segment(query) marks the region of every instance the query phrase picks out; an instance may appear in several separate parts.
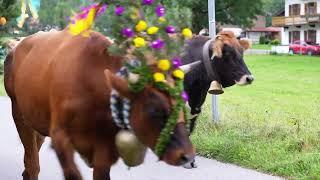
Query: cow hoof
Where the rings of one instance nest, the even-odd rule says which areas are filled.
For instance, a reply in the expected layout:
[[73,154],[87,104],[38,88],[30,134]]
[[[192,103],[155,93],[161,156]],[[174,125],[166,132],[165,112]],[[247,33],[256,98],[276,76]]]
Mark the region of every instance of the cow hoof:
[[38,180],[38,176],[30,176],[25,170],[22,175],[23,176],[23,180]]
[[185,167],[183,168],[190,169],[197,168],[197,163],[196,165],[195,161],[188,163],[182,166]]
[[80,174],[69,174],[65,176],[65,180],[82,180],[82,178]]

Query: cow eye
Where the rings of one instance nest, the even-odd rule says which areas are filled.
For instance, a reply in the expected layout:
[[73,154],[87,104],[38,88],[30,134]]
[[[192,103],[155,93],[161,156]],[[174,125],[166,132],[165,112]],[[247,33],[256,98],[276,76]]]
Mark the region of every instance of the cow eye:
[[160,128],[163,128],[165,126],[165,122],[166,122],[169,116],[169,114],[167,110],[163,108],[155,107],[151,107],[147,109],[148,113],[147,111],[150,120],[155,124],[161,125],[160,126]]
[[154,123],[160,123],[161,127],[163,127],[170,114],[169,113],[169,109],[167,109],[167,106],[165,100],[154,94],[151,94],[148,98],[149,102],[145,105],[147,106],[145,107],[148,118]]

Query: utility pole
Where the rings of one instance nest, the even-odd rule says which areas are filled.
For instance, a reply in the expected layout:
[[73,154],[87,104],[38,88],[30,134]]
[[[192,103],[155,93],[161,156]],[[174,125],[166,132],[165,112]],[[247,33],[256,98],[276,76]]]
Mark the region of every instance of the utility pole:
[[[208,0],[209,24],[209,34],[211,38],[215,38],[216,34],[216,28],[215,11],[215,0]],[[219,122],[219,118],[218,103],[218,96],[214,95],[212,97],[212,112],[213,120],[215,123]]]

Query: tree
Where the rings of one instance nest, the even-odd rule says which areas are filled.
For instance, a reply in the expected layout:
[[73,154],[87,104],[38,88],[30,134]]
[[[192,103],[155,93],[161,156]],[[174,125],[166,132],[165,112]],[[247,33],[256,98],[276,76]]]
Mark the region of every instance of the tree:
[[5,26],[0,26],[0,36],[3,36],[9,32],[10,32],[10,29],[15,26],[16,22],[15,20],[19,15],[20,14],[19,9],[19,3],[16,1],[18,0],[0,0],[0,17],[4,17],[5,18],[7,22]]
[[39,13],[40,22],[42,26],[50,26],[50,27],[54,26],[58,26],[59,28],[63,28],[67,25],[68,21],[68,16],[69,18],[72,14],[73,10],[76,11],[83,5],[81,0],[42,0],[41,3]]
[[264,4],[264,13],[266,17],[267,21],[267,26],[271,26],[272,24],[272,16],[276,15],[276,13],[283,10],[284,12],[285,6],[285,0],[263,0]]
[[[263,14],[262,8],[263,6],[262,0],[254,0],[256,1],[248,0],[216,0],[216,21],[220,24],[228,24],[237,25],[241,27],[248,27],[252,26],[253,21],[257,15]],[[193,28],[197,31],[205,27],[208,27],[208,1],[206,0],[200,1],[190,1],[190,7],[192,8],[193,16]]]
[[[241,27],[250,27],[253,21],[257,15],[263,14],[263,0],[216,0],[216,20],[221,24],[230,24],[237,25]],[[161,0],[162,4],[163,4],[167,7],[178,7],[181,9],[185,8],[189,8],[192,12],[192,26],[195,32],[197,32],[203,28],[208,27],[208,0]],[[105,2],[109,2],[111,0],[102,0]]]
[[[262,0],[216,0],[216,21],[220,24],[230,24],[237,25],[241,27],[250,27],[253,21],[257,15],[263,14],[263,4]],[[192,10],[193,18],[193,29],[197,32],[203,28],[208,27],[208,0],[201,0],[197,1],[191,0],[161,0],[166,5],[170,5],[169,7],[175,4],[179,4],[180,6],[184,6],[188,7]]]
[[5,17],[7,21],[10,21],[14,19],[19,16],[19,2],[18,4],[17,0],[0,0],[0,17]]

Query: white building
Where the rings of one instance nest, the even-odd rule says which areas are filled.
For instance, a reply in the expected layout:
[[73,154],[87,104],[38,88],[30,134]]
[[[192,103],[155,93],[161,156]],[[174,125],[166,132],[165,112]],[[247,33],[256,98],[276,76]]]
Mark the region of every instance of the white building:
[[273,26],[283,27],[282,44],[287,45],[297,40],[306,41],[315,43],[320,44],[320,0],[285,0],[285,10],[282,14],[282,16],[274,17],[272,21]]

